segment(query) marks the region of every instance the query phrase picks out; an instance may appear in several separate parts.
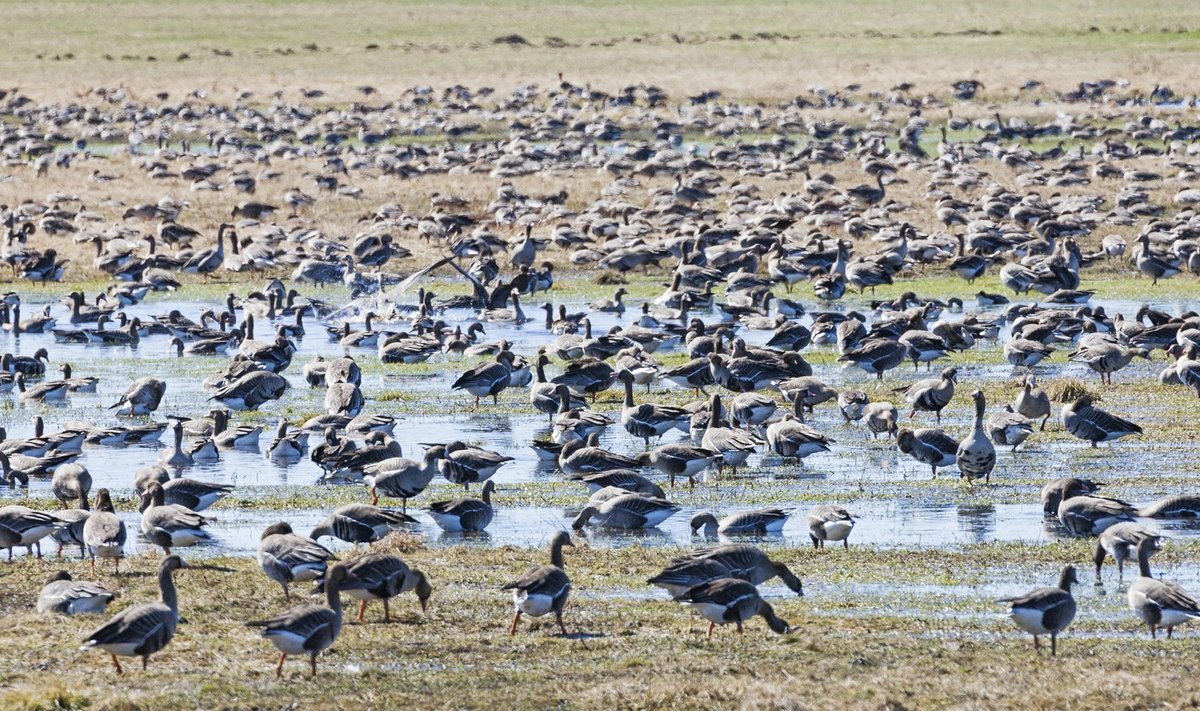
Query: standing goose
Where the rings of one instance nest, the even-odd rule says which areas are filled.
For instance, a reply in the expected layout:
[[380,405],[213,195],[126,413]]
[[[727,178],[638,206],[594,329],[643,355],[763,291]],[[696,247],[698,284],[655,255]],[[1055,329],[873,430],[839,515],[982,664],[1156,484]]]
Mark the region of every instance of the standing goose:
[[560,403],[559,389],[566,389],[569,398],[568,409],[585,407],[586,403],[584,395],[571,390],[567,385],[557,385],[548,381],[545,375],[545,366],[551,362],[549,358],[543,351],[539,353],[534,363],[536,376],[535,382],[530,388],[530,397],[531,403],[535,409],[548,415],[553,424],[555,414],[559,411]]
[[856,365],[866,372],[874,374],[878,381],[882,381],[884,373],[899,366],[906,359],[907,349],[905,345],[894,339],[878,337],[872,337],[864,340],[855,347],[837,358],[838,362],[846,362]]
[[763,536],[780,533],[793,511],[777,507],[771,507],[760,509],[740,512],[729,515],[718,521],[714,514],[707,512],[697,514],[690,520],[690,528],[694,536],[701,528],[705,537],[712,538],[721,535]]
[[372,498],[372,505],[377,505],[381,494],[388,498],[402,498],[402,510],[406,512],[407,500],[423,492],[429,485],[439,470],[439,460],[446,456],[446,447],[438,445],[427,448],[421,462],[399,457],[392,457],[364,467],[363,483],[369,488]]
[[1100,375],[1102,384],[1112,385],[1112,374],[1125,367],[1137,356],[1150,361],[1150,351],[1144,348],[1127,348],[1112,342],[1107,341],[1083,346],[1068,356],[1069,361],[1081,362]]
[[803,596],[803,582],[787,568],[786,564],[773,562],[764,552],[755,546],[746,544],[728,544],[696,551],[686,556],[674,559],[662,572],[646,582],[666,589],[674,598],[695,585],[722,577],[733,577],[757,585],[778,576],[790,590]]
[[12,562],[12,548],[18,546],[26,547],[31,552],[36,545],[38,558],[42,557],[40,540],[54,531],[64,527],[64,523],[53,515],[18,505],[0,506],[0,548],[8,548],[8,561]]
[[563,635],[567,634],[563,620],[563,610],[571,588],[570,580],[564,570],[563,547],[567,546],[574,547],[569,534],[560,530],[552,537],[549,548],[550,564],[543,566],[536,566],[530,569],[521,577],[502,586],[501,590],[511,590],[515,612],[510,628],[510,635],[514,635],[522,614],[540,617],[553,612]]
[[1033,434],[1033,426],[1029,419],[1019,414],[1014,412],[1011,405],[1005,405],[1004,410],[988,417],[986,424],[988,433],[994,443],[1000,446],[1011,446],[1013,452]]
[[1167,630],[1167,638],[1171,638],[1175,626],[1200,619],[1200,607],[1192,596],[1180,586],[1175,583],[1152,578],[1148,560],[1158,546],[1158,540],[1148,537],[1138,542],[1137,553],[1140,577],[1129,586],[1127,593],[1127,601],[1130,608],[1148,626],[1152,639],[1156,639],[1157,630],[1164,626]]
[[[367,603],[373,600],[382,600],[384,609],[384,623],[390,622],[390,599],[406,592],[415,591],[423,612],[427,610],[428,601],[432,593],[432,588],[425,574],[419,570],[408,566],[402,559],[390,555],[374,553],[362,556],[346,564],[347,571],[351,574],[341,583],[341,590],[360,602],[357,622],[362,623]],[[328,584],[327,580],[318,586],[318,591]]]
[[184,467],[192,466],[195,462],[193,455],[188,452],[183,451],[182,445],[183,439],[183,427],[181,422],[175,421],[172,426],[174,441],[172,448],[164,450],[160,456],[159,461],[162,465],[176,469],[180,469]]
[[166,554],[170,556],[172,547],[188,546],[211,540],[211,535],[203,528],[213,520],[200,515],[192,510],[177,504],[165,504],[165,491],[161,484],[152,481],[141,495],[141,531],[152,544],[162,547]]
[[481,364],[465,372],[457,378],[451,387],[452,390],[463,389],[475,397],[475,405],[477,408],[482,397],[493,396],[494,404],[498,404],[498,394],[510,385],[515,356],[510,350],[501,350],[496,356],[494,362]]
[[986,400],[982,390],[976,390],[971,394],[975,404],[974,429],[970,435],[959,443],[956,456],[956,463],[960,472],[960,476],[965,477],[969,485],[975,479],[984,478],[986,483],[990,483],[990,475],[994,468],[996,460],[995,447],[986,435],[984,425],[984,414],[986,406]]
[[480,499],[468,497],[445,501],[432,502],[426,510],[442,530],[449,532],[471,532],[484,530],[493,518],[494,510],[490,497],[495,490],[495,482],[489,479],[483,486]]
[[897,409],[892,403],[885,401],[867,403],[862,409],[863,417],[873,440],[880,433],[894,438],[898,436],[898,420],[899,414]]
[[1089,442],[1094,449],[1101,441],[1114,441],[1125,436],[1142,433],[1142,428],[1131,421],[1112,414],[1094,406],[1091,396],[1083,395],[1073,402],[1063,406],[1061,414],[1063,425],[1073,436]]
[[186,563],[177,555],[168,555],[159,566],[158,583],[160,594],[160,602],[140,604],[124,609],[88,636],[80,650],[98,649],[109,653],[117,673],[124,673],[117,656],[141,657],[146,670],[149,656],[165,648],[174,636],[179,619],[177,591],[173,579],[175,570],[192,568],[228,571],[214,566],[193,566]]
[[289,383],[283,376],[264,370],[256,370],[243,375],[236,380],[217,389],[208,399],[218,401],[231,410],[257,410],[262,404],[280,398],[289,387]]
[[114,572],[119,574],[119,562],[124,554],[124,546],[127,536],[125,524],[117,516],[108,489],[102,488],[97,492],[94,510],[84,522],[82,534],[83,540],[91,559],[92,572],[95,576],[96,558],[108,558],[114,560]]
[[618,372],[618,377],[624,384],[624,403],[620,418],[621,423],[628,432],[635,437],[642,438],[648,450],[651,437],[661,437],[672,429],[676,429],[686,432],[690,424],[691,413],[681,408],[651,403],[635,404],[633,396],[634,373],[623,369]]
[[1073,620],[1076,612],[1076,604],[1071,592],[1071,585],[1079,583],[1074,565],[1068,565],[1063,568],[1060,574],[1058,588],[1039,588],[1023,596],[1002,599],[998,601],[1011,604],[1010,616],[1021,629],[1033,635],[1035,651],[1040,651],[1040,636],[1049,634],[1051,638],[1051,655],[1056,657],[1056,645],[1057,635],[1066,629]]
[[68,571],[59,571],[50,578],[40,592],[37,603],[37,612],[42,613],[51,612],[64,615],[83,614],[96,614],[103,613],[111,601],[117,597],[117,593],[111,592],[99,584],[85,581],[73,581]]
[[285,594],[285,598],[290,600],[290,583],[310,581],[325,576],[329,560],[336,560],[336,555],[313,540],[296,534],[288,523],[280,522],[268,526],[262,533],[257,554],[258,563],[268,578],[280,584]]
[[1041,388],[1037,387],[1035,376],[1030,375],[1025,378],[1022,390],[1018,392],[1014,405],[1017,413],[1032,420],[1042,419],[1039,430],[1044,431],[1046,422],[1052,413],[1049,396]]
[[789,624],[777,616],[770,604],[763,600],[754,585],[739,579],[726,577],[701,583],[687,590],[674,599],[678,602],[691,604],[703,618],[709,621],[707,636],[710,640],[716,624],[735,623],[740,634],[743,630],[743,623],[756,616],[763,616],[772,632],[785,635],[789,630]]
[[907,428],[900,428],[896,436],[897,448],[917,461],[931,466],[932,476],[936,478],[938,469],[956,464],[959,442],[939,428],[924,428],[913,431]]
[[957,368],[952,366],[943,369],[939,377],[917,381],[904,392],[905,397],[912,404],[908,417],[912,418],[918,410],[934,412],[940,425],[941,411],[952,401],[957,380]]
[[815,548],[824,548],[826,541],[843,541],[844,548],[848,549],[848,538],[856,523],[852,515],[844,508],[832,505],[819,505],[812,508],[807,517],[810,536]]
[[118,415],[142,416],[151,414],[159,407],[166,390],[167,385],[165,381],[152,377],[145,377],[134,382],[124,393],[118,401],[109,407],[109,409],[118,409]]
[[1119,573],[1119,580],[1123,578],[1124,561],[1136,558],[1141,541],[1148,538],[1154,539],[1155,545],[1152,551],[1158,550],[1163,538],[1162,533],[1135,522],[1126,522],[1113,525],[1105,529],[1098,537],[1094,558],[1097,582],[1099,582],[1102,565],[1107,554],[1116,561]]
[[701,438],[701,447],[719,453],[722,458],[718,464],[719,472],[727,465],[732,468],[732,472],[736,477],[737,467],[745,464],[751,454],[755,452],[760,441],[752,435],[741,431],[719,425],[719,415],[722,411],[719,395],[713,394],[710,399],[708,422]]
[[349,543],[369,543],[380,540],[393,531],[401,530],[404,525],[416,523],[416,520],[402,513],[365,504],[348,504],[336,509],[323,521],[311,530],[310,538],[317,542],[322,536],[330,536]]
[[282,678],[283,665],[288,655],[307,654],[310,658],[311,677],[316,677],[316,658],[318,654],[331,646],[340,633],[343,621],[343,611],[340,594],[343,582],[353,577],[342,564],[336,564],[329,569],[325,579],[326,606],[303,604],[266,620],[247,622],[247,626],[264,628],[262,633],[281,653],[276,672],[277,678]]
[[650,451],[639,454],[637,458],[639,465],[652,467],[669,477],[670,486],[674,486],[676,477],[686,477],[690,485],[694,485],[694,477],[709,469],[713,464],[718,464],[723,460],[720,453],[684,442],[662,445]]
[[86,468],[76,463],[68,463],[59,466],[55,469],[51,482],[51,489],[56,499],[58,499],[65,509],[70,501],[78,501],[85,506],[92,483],[92,477]]
[[797,459],[801,461],[807,457],[817,453],[830,451],[829,445],[836,442],[803,422],[803,398],[797,397],[793,404],[794,412],[766,428],[766,441],[773,452],[786,459]]

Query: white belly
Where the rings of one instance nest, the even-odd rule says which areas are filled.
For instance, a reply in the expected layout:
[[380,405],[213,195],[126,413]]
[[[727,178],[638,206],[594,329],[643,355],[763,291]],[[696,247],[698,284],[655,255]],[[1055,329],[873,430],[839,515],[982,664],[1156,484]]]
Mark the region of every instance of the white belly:
[[536,617],[544,616],[552,611],[553,607],[553,598],[548,595],[539,594],[527,595],[523,592],[518,590],[514,590],[513,597],[515,609],[525,614]]
[[1196,619],[1193,615],[1179,611],[1166,609],[1162,611],[1162,618],[1159,624],[1160,626],[1169,627],[1185,624]]
[[850,534],[854,526],[853,522],[849,521],[835,521],[825,523],[823,527],[825,532],[826,540],[839,541],[846,539]]
[[430,512],[428,513],[435,521],[439,527],[448,532],[460,532],[464,531],[461,520],[458,516],[448,515],[440,513]]
[[645,527],[651,527],[656,526],[664,521],[675,513],[675,509],[664,509],[660,510],[655,510],[645,515],[647,520]]
[[717,624],[726,624],[725,615],[726,607],[712,603],[697,603],[691,605],[704,619]]
[[120,544],[100,544],[98,545],[89,545],[89,549],[92,555],[99,558],[120,558],[123,554],[123,546]]
[[286,654],[295,655],[310,654],[312,651],[304,649],[306,638],[291,632],[282,630],[272,630],[265,633],[265,635],[278,650]]
[[140,645],[136,642],[127,642],[123,643],[103,644],[88,645],[88,648],[99,649],[117,656],[138,656],[134,650]]
[[1015,608],[1010,615],[1019,628],[1029,633],[1036,635],[1048,634],[1050,631],[1043,626],[1043,611],[1030,608]]

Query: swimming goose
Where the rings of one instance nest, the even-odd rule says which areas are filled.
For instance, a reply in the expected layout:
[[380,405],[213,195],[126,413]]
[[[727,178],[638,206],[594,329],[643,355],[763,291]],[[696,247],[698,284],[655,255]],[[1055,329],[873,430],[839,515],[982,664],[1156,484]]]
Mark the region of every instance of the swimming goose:
[[404,525],[416,523],[416,520],[400,512],[365,504],[348,504],[336,509],[323,521],[311,530],[310,538],[316,541],[322,536],[330,536],[349,543],[369,543],[380,540],[393,531],[401,530]]
[[1088,495],[1072,497],[1062,501],[1058,506],[1057,517],[1068,532],[1074,535],[1098,535],[1109,527],[1118,523],[1133,521],[1136,510],[1132,505],[1118,499]]
[[933,411],[936,415],[936,420],[940,424],[941,411],[952,401],[957,380],[957,367],[950,366],[942,370],[938,378],[919,380],[903,392],[905,396],[912,406],[908,416],[911,420],[917,411]]
[[281,585],[286,599],[290,599],[290,584],[294,582],[305,582],[325,576],[329,561],[337,559],[333,553],[313,540],[296,534],[288,523],[280,522],[268,526],[261,535],[257,556],[257,561],[267,577]]
[[19,391],[19,401],[31,403],[42,402],[63,402],[69,390],[67,382],[61,380],[42,383],[27,387],[24,373],[18,373],[15,378],[16,384]]
[[439,470],[450,483],[463,485],[464,489],[469,489],[469,484],[487,481],[504,465],[514,460],[514,458],[497,452],[467,445],[459,440],[445,445],[444,452],[437,465]]
[[715,625],[735,623],[739,632],[743,632],[743,623],[756,616],[763,616],[772,632],[785,635],[790,629],[788,623],[777,616],[770,604],[763,600],[754,585],[739,579],[726,577],[698,584],[675,597],[675,601],[692,605],[703,618],[709,621],[707,636],[710,640]]
[[210,541],[212,536],[203,528],[214,520],[200,515],[191,509],[175,504],[166,504],[163,485],[152,481],[141,495],[141,530],[150,542],[163,548],[164,552],[169,556],[173,547],[189,546],[202,542]]
[[751,454],[756,451],[760,440],[751,434],[718,425],[718,413],[722,412],[719,394],[712,394],[709,403],[709,418],[701,439],[701,447],[719,453],[722,457],[718,464],[718,471],[722,471],[725,466],[730,466],[735,477],[739,466],[745,464]]
[[345,427],[346,432],[365,435],[375,432],[391,435],[398,421],[397,418],[388,415],[360,413],[351,420]]
[[1014,404],[1014,408],[1017,413],[1032,420],[1042,419],[1039,430],[1044,431],[1046,423],[1052,413],[1049,396],[1042,389],[1037,386],[1035,377],[1030,375],[1025,378],[1022,389],[1018,392]]
[[1149,628],[1152,638],[1156,638],[1157,630],[1161,627],[1166,627],[1168,640],[1172,637],[1173,627],[1200,619],[1200,606],[1188,592],[1175,583],[1153,578],[1149,566],[1149,558],[1160,545],[1159,539],[1146,537],[1138,542],[1137,551],[1140,577],[1129,586],[1127,593],[1127,601],[1130,608]]
[[142,657],[144,670],[147,666],[149,656],[165,648],[173,638],[179,621],[178,600],[173,574],[176,570],[203,566],[191,566],[176,555],[168,555],[159,566],[158,583],[160,594],[160,601],[156,603],[144,603],[124,609],[87,637],[80,650],[98,649],[109,653],[117,673],[124,673],[117,656]]
[[172,448],[164,450],[160,456],[159,461],[162,465],[178,469],[184,467],[191,466],[195,463],[195,459],[191,453],[183,451],[182,447],[183,435],[181,422],[175,421],[172,425],[174,443]]
[[377,317],[375,313],[368,311],[365,315],[365,325],[363,331],[352,331],[349,321],[343,324],[343,329],[339,333],[338,343],[343,346],[352,347],[375,348],[378,344],[380,333],[372,328],[372,322]]
[[709,512],[705,512],[694,515],[689,523],[693,536],[703,527],[703,535],[708,538],[729,535],[763,536],[780,533],[793,511],[777,507],[770,507],[761,509],[739,512],[726,516],[718,521],[715,515]]
[[0,548],[8,549],[8,561],[12,561],[12,547],[23,546],[31,553],[37,547],[37,557],[42,558],[40,539],[65,526],[64,522],[54,515],[18,505],[0,506]]
[[104,612],[109,603],[119,595],[98,584],[85,581],[74,581],[68,571],[60,571],[51,576],[39,594],[37,602],[37,611],[42,614],[49,612],[66,615],[81,614],[99,614]]
[[301,459],[307,450],[307,435],[300,431],[290,433],[286,419],[280,418],[275,437],[268,446],[267,455],[271,460],[279,462],[293,462]]
[[231,410],[257,410],[262,404],[281,398],[290,385],[283,376],[267,371],[259,370],[245,374],[233,382],[217,389],[208,399],[218,401]]
[[316,677],[316,658],[318,654],[331,646],[341,632],[343,613],[340,594],[343,583],[348,579],[353,580],[353,576],[342,563],[330,567],[325,577],[326,605],[303,604],[292,608],[274,617],[265,620],[246,622],[247,626],[264,628],[262,634],[281,652],[276,671],[277,678],[282,678],[283,665],[288,655],[307,654],[310,658],[311,676]]
[[0,359],[0,370],[6,371],[15,377],[19,373],[31,377],[43,376],[46,371],[46,366],[49,359],[48,351],[44,348],[38,348],[32,356],[15,356],[10,353],[5,353]]
[[439,461],[447,456],[446,447],[439,445],[428,447],[419,463],[402,457],[391,457],[364,467],[363,481],[370,491],[372,498],[372,505],[377,505],[380,497],[402,498],[402,510],[406,512],[408,499],[417,496],[427,488],[439,470]]
[[55,469],[51,482],[51,491],[65,509],[69,502],[77,501],[81,502],[81,507],[86,508],[87,500],[92,484],[92,477],[86,468],[76,463],[67,463],[59,466]]
[[125,524],[117,516],[107,488],[101,488],[97,493],[94,509],[83,524],[82,537],[91,559],[92,572],[95,576],[96,557],[114,559],[114,572],[119,574],[119,561],[124,555],[124,546],[127,536]]
[[1073,497],[1095,493],[1103,485],[1091,480],[1072,477],[1062,477],[1044,485],[1040,493],[1040,499],[1045,514],[1056,515],[1062,501]]
[[1156,541],[1152,551],[1158,550],[1163,538],[1162,533],[1135,522],[1127,522],[1111,525],[1098,535],[1094,558],[1097,582],[1099,582],[1101,570],[1106,554],[1110,556],[1116,561],[1119,573],[1119,579],[1123,579],[1123,567],[1126,560],[1135,559],[1142,539],[1150,538]]
[[229,417],[226,411],[218,409],[214,411],[214,431],[211,439],[219,449],[231,449],[237,447],[256,447],[263,428],[261,426],[241,425],[229,427]]
[[689,428],[691,413],[678,407],[649,403],[635,404],[633,396],[634,374],[627,370],[620,370],[617,376],[623,383],[625,391],[623,408],[620,417],[621,423],[628,432],[635,437],[642,438],[648,450],[651,437],[661,437],[670,430],[675,429],[686,432]]
[[1063,406],[1061,415],[1064,426],[1073,436],[1090,442],[1092,447],[1096,447],[1098,442],[1113,441],[1125,436],[1142,433],[1142,428],[1135,423],[1097,408],[1093,405],[1091,396],[1083,395],[1073,402]]
[[1010,616],[1021,629],[1033,635],[1035,651],[1040,651],[1040,636],[1049,634],[1051,638],[1051,655],[1056,657],[1056,645],[1057,635],[1066,629],[1073,620],[1076,612],[1076,604],[1071,592],[1071,585],[1079,583],[1074,565],[1068,565],[1063,568],[1060,574],[1058,588],[1039,588],[1022,596],[997,600],[1011,605]]
[[451,386],[452,390],[463,389],[475,397],[475,405],[477,408],[482,397],[493,396],[494,404],[498,404],[498,395],[510,385],[515,356],[511,351],[501,350],[496,356],[494,361],[490,363],[483,363],[468,370],[458,377]]
[[495,490],[495,482],[489,479],[483,486],[480,499],[469,497],[431,503],[426,511],[442,530],[449,532],[471,532],[484,530],[493,518],[494,510],[491,500],[491,495]]
[[832,505],[819,505],[812,508],[807,517],[810,537],[815,548],[824,548],[826,541],[843,541],[844,548],[848,549],[848,538],[856,523],[852,515],[844,508]]
[[601,312],[623,314],[626,308],[621,298],[630,293],[623,287],[619,287],[616,291],[613,298],[609,299],[603,299],[595,301],[590,304],[590,309],[595,312]]
[[697,551],[675,559],[660,573],[646,582],[666,589],[672,597],[676,597],[695,585],[719,578],[730,577],[744,580],[756,586],[778,576],[791,591],[803,596],[803,582],[790,571],[786,565],[774,562],[756,546],[745,544],[727,544]]
[[986,424],[987,431],[993,442],[1000,446],[1010,446],[1015,454],[1017,448],[1033,434],[1033,426],[1029,419],[1014,412],[1011,405],[1005,405],[1003,410],[988,417]]
[[650,498],[640,494],[624,493],[595,505],[589,505],[583,508],[572,524],[572,528],[579,529],[591,524],[597,527],[621,529],[637,529],[654,527],[682,509],[680,507],[663,499]]
[[939,428],[924,428],[913,431],[907,428],[900,428],[896,436],[897,448],[917,461],[931,466],[932,474],[936,479],[938,468],[948,467],[956,463],[959,442]]
[[1138,509],[1138,516],[1145,518],[1174,519],[1191,519],[1200,518],[1200,496],[1192,495],[1172,495],[1156,501]]
[[773,452],[786,459],[797,459],[802,462],[805,458],[817,453],[830,451],[829,445],[836,442],[803,422],[803,399],[797,398],[794,402],[794,413],[768,426],[765,433],[766,441]]
[[166,390],[167,385],[165,381],[152,377],[144,377],[131,384],[118,401],[109,407],[109,409],[118,409],[118,415],[138,416],[151,414],[159,407]]
[[995,447],[986,435],[984,425],[984,415],[986,407],[986,400],[982,390],[975,390],[972,395],[975,405],[974,431],[959,443],[956,455],[956,463],[960,472],[960,476],[966,478],[969,485],[974,479],[984,478],[986,483],[990,483],[990,477],[996,462]]
[[71,365],[67,363],[62,363],[59,367],[62,377],[62,381],[66,383],[68,388],[71,392],[92,393],[96,393],[99,378],[95,376],[91,376],[73,377],[73,373]]
[[[351,575],[341,582],[341,590],[360,602],[357,622],[362,623],[367,603],[373,600],[382,600],[384,609],[384,623],[390,622],[390,598],[414,590],[423,612],[427,610],[428,601],[432,593],[432,588],[425,573],[409,566],[401,559],[387,554],[371,553],[347,562],[346,567]],[[322,592],[328,580],[319,584],[317,590]]]
[[531,567],[523,576],[502,586],[502,590],[512,590],[515,613],[510,628],[510,635],[514,635],[522,614],[540,617],[553,612],[563,635],[567,634],[563,620],[563,610],[571,589],[570,579],[564,571],[563,546],[575,547],[568,533],[559,530],[551,539],[549,547],[550,565]]

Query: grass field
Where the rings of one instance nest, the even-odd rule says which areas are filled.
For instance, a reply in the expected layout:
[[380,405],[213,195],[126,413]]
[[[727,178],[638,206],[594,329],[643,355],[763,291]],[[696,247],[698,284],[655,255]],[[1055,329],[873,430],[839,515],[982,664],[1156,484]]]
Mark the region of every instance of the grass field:
[[[1011,0],[988,2],[868,0],[862,2],[805,0],[690,3],[681,0],[552,2],[521,0],[452,3],[427,0],[343,4],[334,0],[183,2],[179,0],[119,0],[113,3],[54,1],[6,4],[6,20],[16,29],[0,51],[0,69],[6,82],[47,97],[63,98],[96,85],[125,86],[136,92],[206,90],[221,95],[244,89],[268,95],[279,89],[320,88],[336,101],[360,98],[354,88],[370,84],[390,94],[422,83],[438,87],[457,83],[506,89],[524,82],[553,83],[558,71],[572,81],[611,91],[632,83],[656,84],[675,94],[715,89],[740,98],[789,99],[813,85],[836,87],[852,82],[883,91],[900,81],[915,81],[917,92],[945,92],[950,81],[973,77],[983,80],[990,94],[1009,97],[1026,79],[1039,79],[1058,90],[1085,80],[1126,79],[1146,89],[1158,82],[1186,87],[1200,50],[1200,5],[1166,0],[1126,3],[1074,0],[1052,3]],[[522,42],[496,42],[516,34]]]

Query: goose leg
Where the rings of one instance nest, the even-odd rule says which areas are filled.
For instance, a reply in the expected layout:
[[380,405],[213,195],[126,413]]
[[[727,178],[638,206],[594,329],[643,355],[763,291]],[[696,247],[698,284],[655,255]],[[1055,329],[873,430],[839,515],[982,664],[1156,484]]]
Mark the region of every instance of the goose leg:
[[1056,656],[1056,639],[1057,633],[1051,633],[1052,651],[1051,656],[1054,657]]
[[715,623],[714,623],[710,621],[710,622],[707,633],[707,639],[711,639],[715,625]]
[[123,669],[116,655],[110,653],[110,656],[117,674],[123,674]]
[[1040,643],[1038,635],[1033,635],[1034,645],[1035,649],[1035,653],[1040,653]]
[[317,673],[316,666],[316,653],[310,655],[310,659],[311,677],[315,678]]
[[390,616],[389,601],[386,597],[383,601],[384,610],[385,612],[384,621],[385,623],[390,622]]
[[366,600],[362,600],[360,603],[359,612],[356,621],[360,623],[363,622],[366,605]]
[[287,653],[281,653],[279,661],[276,668],[276,672],[277,678],[281,678],[283,669],[284,663],[287,657]]
[[510,635],[515,635],[516,630],[520,619],[522,614],[520,610],[517,610],[512,621],[510,628]]
[[556,619],[561,631],[564,637],[569,633],[567,633],[563,619],[561,610],[556,612]]

